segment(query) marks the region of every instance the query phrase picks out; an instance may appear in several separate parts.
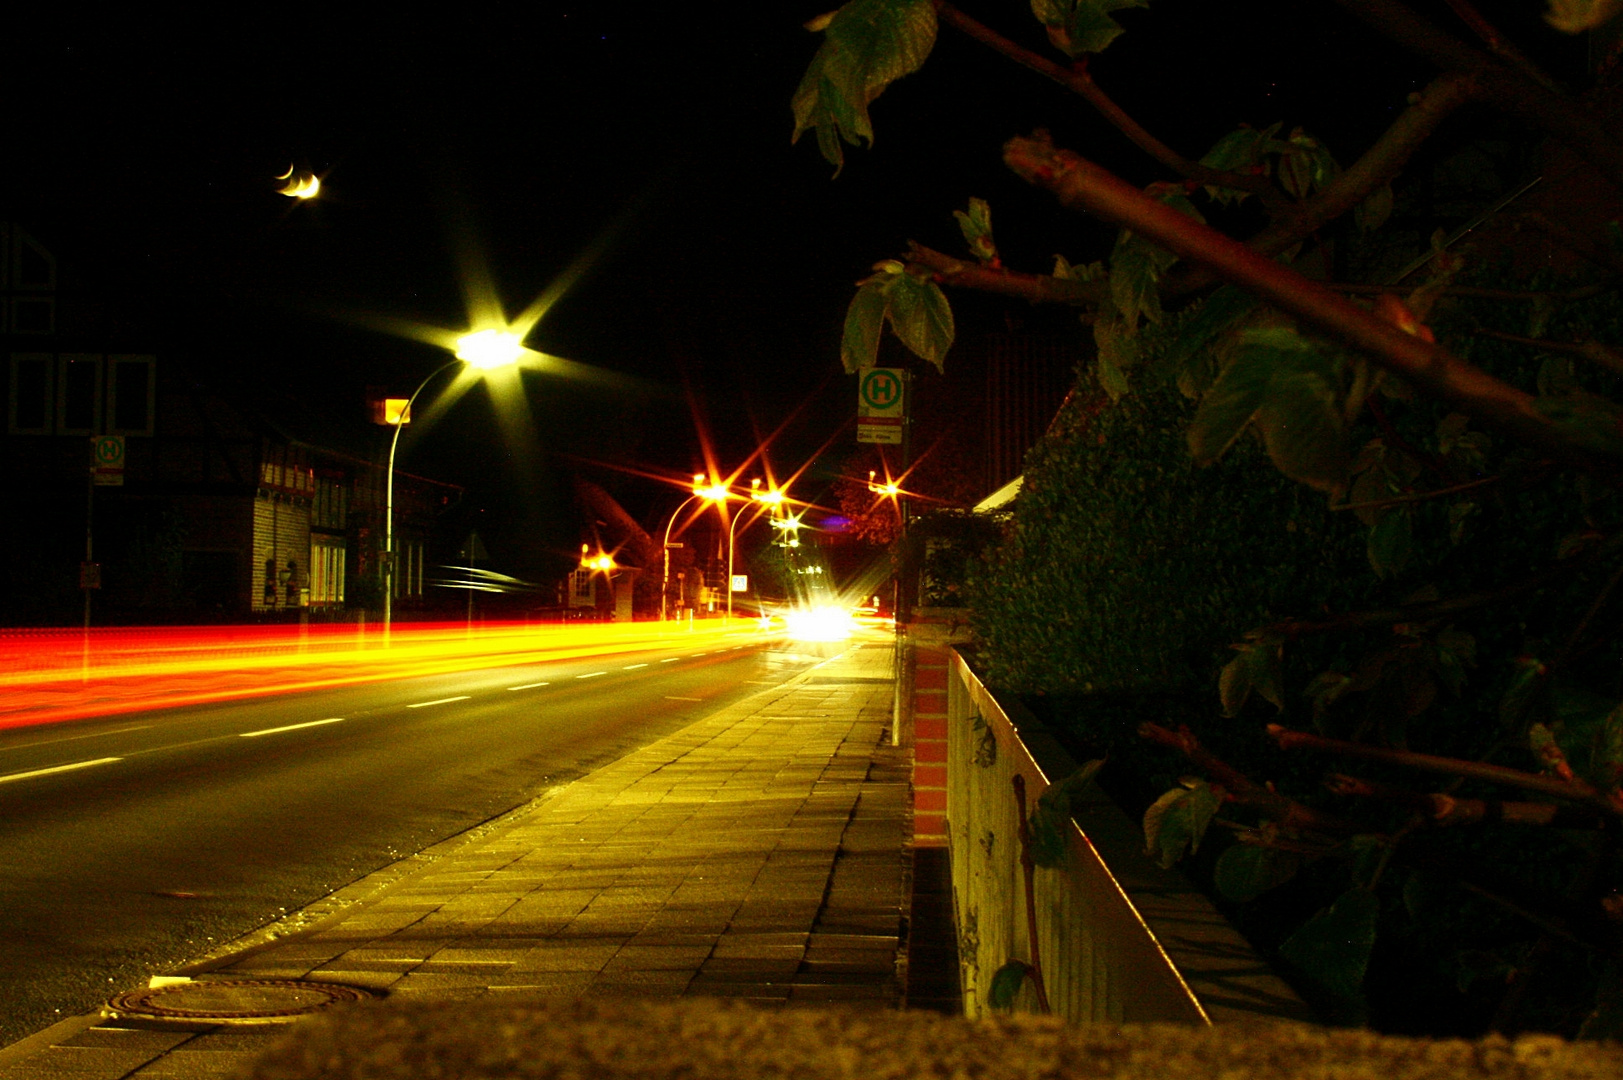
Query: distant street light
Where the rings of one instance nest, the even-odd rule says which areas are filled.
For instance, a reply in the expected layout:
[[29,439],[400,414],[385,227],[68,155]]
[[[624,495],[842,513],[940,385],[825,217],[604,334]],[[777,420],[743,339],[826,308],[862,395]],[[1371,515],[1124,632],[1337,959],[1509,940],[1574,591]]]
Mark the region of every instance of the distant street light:
[[[750,501],[766,505],[773,512],[786,501],[786,496],[782,491],[774,488],[763,492],[759,490],[760,479],[756,478],[751,481]],[[734,544],[735,532],[739,518],[735,517],[729,527],[726,613],[729,620],[732,616],[733,604],[732,600],[733,594]]]
[[670,535],[676,517],[690,504],[697,499],[702,499],[708,502],[724,503],[729,494],[728,489],[722,484],[702,485],[705,478],[703,474],[694,474],[690,496],[679,505],[670,517],[665,531],[662,549],[663,557],[663,569],[660,618],[662,622],[667,620],[667,602],[670,571]]
[[457,340],[454,359],[436,369],[423,379],[407,400],[405,407],[393,421],[395,429],[391,438],[386,474],[385,534],[383,625],[385,642],[389,641],[392,625],[392,605],[395,575],[395,563],[393,541],[393,494],[395,461],[401,429],[410,422],[412,406],[428,384],[441,374],[465,364],[486,371],[516,364],[526,351],[519,336],[505,330],[489,329],[465,335]]

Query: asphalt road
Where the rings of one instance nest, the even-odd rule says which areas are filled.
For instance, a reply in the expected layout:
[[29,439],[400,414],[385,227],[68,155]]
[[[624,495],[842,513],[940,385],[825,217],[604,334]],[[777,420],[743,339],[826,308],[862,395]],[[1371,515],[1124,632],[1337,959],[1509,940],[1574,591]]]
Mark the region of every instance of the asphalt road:
[[744,696],[791,677],[818,659],[781,643],[756,643],[697,654],[669,649],[372,683],[334,690],[0,732],[0,1047],[97,1004],[402,858],[479,824]]

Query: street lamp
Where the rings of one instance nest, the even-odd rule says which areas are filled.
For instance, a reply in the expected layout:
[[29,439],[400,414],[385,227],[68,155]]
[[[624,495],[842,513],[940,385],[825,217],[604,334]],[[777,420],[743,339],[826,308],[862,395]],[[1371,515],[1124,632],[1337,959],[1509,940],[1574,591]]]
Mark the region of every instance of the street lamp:
[[[768,505],[772,513],[785,502],[786,496],[780,489],[769,489],[765,492],[760,491],[760,479],[756,478],[751,481],[750,501]],[[726,613],[729,621],[732,617],[733,577],[735,547],[734,542],[736,527],[740,518],[735,517],[729,527]]]
[[383,624],[385,643],[389,641],[392,625],[392,602],[394,586],[393,505],[394,467],[401,430],[410,420],[411,408],[420,394],[440,374],[464,364],[480,370],[491,370],[516,364],[526,351],[519,336],[506,330],[489,329],[465,335],[457,341],[454,359],[436,369],[423,379],[408,399],[405,406],[394,420],[395,429],[391,438],[386,474],[386,485]]
[[666,621],[667,611],[668,584],[670,573],[670,537],[675,518],[691,503],[696,499],[702,499],[708,502],[724,502],[730,493],[724,484],[703,485],[704,474],[694,474],[691,495],[678,506],[669,519],[665,533],[662,547],[663,561],[663,568],[661,602],[661,622]]

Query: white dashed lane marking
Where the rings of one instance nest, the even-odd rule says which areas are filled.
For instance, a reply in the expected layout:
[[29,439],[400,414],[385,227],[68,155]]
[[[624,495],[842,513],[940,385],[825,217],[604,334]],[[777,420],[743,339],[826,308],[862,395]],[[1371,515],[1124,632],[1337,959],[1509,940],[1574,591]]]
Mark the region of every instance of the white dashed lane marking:
[[342,722],[343,718],[331,718],[307,722],[244,733],[239,733],[241,737],[255,737]]
[[516,691],[549,686],[551,682],[537,682],[535,683],[526,684],[505,688],[510,691]]
[[417,703],[409,704],[405,707],[414,709],[465,700],[469,700],[472,695],[462,695],[458,696]]
[[123,760],[117,756],[101,758],[5,775],[0,777],[0,783],[4,783],[80,769]]
[[575,676],[576,679],[588,679],[606,675],[607,671],[599,671],[597,672],[589,673]]

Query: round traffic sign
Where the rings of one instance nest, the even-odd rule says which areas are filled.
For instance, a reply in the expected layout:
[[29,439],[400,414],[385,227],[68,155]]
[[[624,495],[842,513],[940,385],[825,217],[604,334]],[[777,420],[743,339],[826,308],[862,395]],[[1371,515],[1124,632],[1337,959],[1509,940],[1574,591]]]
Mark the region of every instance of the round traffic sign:
[[902,399],[902,381],[895,370],[880,368],[874,368],[865,373],[860,384],[860,393],[863,403],[874,409],[889,410],[899,406]]
[[94,448],[94,454],[97,464],[104,465],[117,465],[122,462],[125,452],[124,441],[121,436],[101,436],[96,438]]

